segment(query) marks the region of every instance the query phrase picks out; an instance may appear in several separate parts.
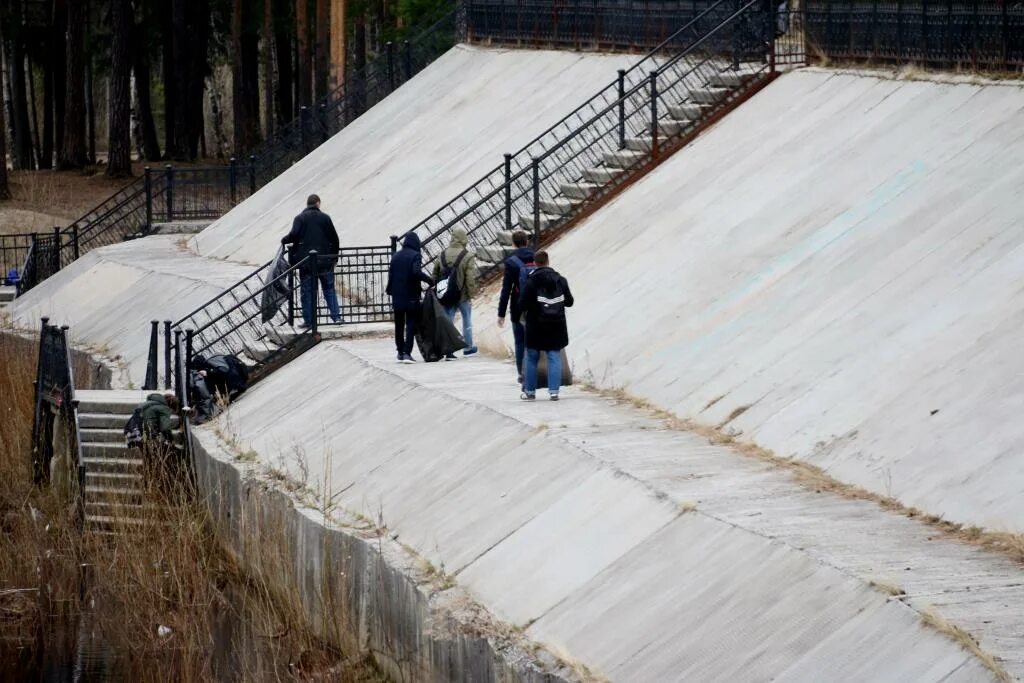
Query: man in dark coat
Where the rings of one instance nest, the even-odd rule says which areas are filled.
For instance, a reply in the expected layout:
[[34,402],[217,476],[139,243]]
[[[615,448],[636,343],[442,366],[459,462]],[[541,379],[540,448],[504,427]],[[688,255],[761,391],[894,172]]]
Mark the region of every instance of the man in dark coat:
[[433,279],[422,271],[421,241],[416,233],[409,232],[403,240],[403,248],[394,255],[390,263],[386,293],[391,296],[394,312],[395,338],[398,362],[413,363],[412,354],[419,314],[422,289],[421,283],[434,284]]
[[497,324],[504,328],[506,313],[510,307],[515,349],[515,356],[519,385],[523,384],[523,361],[525,349],[525,329],[521,317],[520,299],[522,294],[520,290],[520,281],[525,279],[526,270],[531,270],[535,267],[533,250],[527,246],[528,242],[527,234],[521,230],[516,230],[512,236],[513,244],[516,248],[515,252],[505,259],[503,280],[499,300]]
[[523,388],[521,396],[522,400],[535,400],[539,354],[544,351],[547,357],[547,375],[550,400],[558,401],[561,376],[561,350],[568,345],[568,338],[565,308],[573,306],[574,300],[566,279],[549,266],[549,258],[546,251],[538,251],[535,256],[536,269],[528,278],[520,301],[525,320],[526,365]]
[[[318,279],[333,322],[340,323],[340,313],[334,281],[334,267],[340,247],[339,237],[331,218],[320,210],[320,198],[314,193],[307,198],[307,207],[294,219],[292,229],[280,242],[284,245],[294,245],[290,251],[290,261],[292,265],[300,264],[301,292],[301,303],[303,318],[303,327],[310,328],[318,306],[313,296],[314,278]],[[313,250],[319,255],[316,261],[302,262]]]

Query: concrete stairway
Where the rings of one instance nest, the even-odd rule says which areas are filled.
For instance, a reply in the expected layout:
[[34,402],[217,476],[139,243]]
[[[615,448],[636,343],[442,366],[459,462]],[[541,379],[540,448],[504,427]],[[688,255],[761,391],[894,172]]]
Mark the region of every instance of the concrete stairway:
[[16,288],[13,286],[0,286],[0,313],[2,313],[14,300],[16,293]]
[[151,516],[146,514],[146,482],[144,478],[144,464],[140,452],[128,449],[124,442],[123,429],[133,410],[151,391],[78,391],[75,396],[79,401],[79,418],[82,458],[85,471],[83,494],[85,503],[85,528],[90,531],[108,534],[135,528],[142,530],[151,526]]

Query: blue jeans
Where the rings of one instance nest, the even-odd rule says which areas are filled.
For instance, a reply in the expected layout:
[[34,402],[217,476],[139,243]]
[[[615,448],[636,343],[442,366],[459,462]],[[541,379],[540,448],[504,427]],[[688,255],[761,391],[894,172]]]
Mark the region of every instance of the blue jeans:
[[[311,327],[318,303],[313,300],[314,276],[313,271],[301,272],[301,305],[304,324]],[[336,322],[340,321],[340,309],[335,289],[334,276],[333,270],[328,270],[315,276],[319,281],[332,321]]]
[[514,338],[515,356],[517,372],[520,376],[523,372],[523,363],[525,351],[525,326],[522,322],[513,320],[512,325],[512,329]]
[[[547,357],[547,378],[549,394],[557,394],[560,388],[561,370],[561,350],[548,350],[543,352]],[[537,386],[538,363],[542,350],[527,348],[526,353],[526,367],[523,390],[529,394],[534,394]]]
[[472,308],[470,300],[466,300],[455,306],[444,308],[448,319],[454,322],[456,312],[461,313],[462,321],[462,333],[467,349],[473,347],[472,326]]

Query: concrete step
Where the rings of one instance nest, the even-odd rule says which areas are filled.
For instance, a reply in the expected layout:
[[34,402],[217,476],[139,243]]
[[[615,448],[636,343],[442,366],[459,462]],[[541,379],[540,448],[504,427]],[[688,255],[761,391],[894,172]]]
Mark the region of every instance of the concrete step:
[[16,295],[16,288],[13,286],[0,286],[0,304],[4,303],[8,303],[14,300]]
[[648,152],[652,149],[652,136],[640,136],[642,137],[628,138],[625,141],[626,149],[635,151]]
[[258,363],[262,362],[279,351],[282,347],[268,340],[262,340],[257,342],[245,342],[243,345],[243,352],[250,358]]
[[124,439],[123,428],[82,428],[80,431],[80,436],[83,443],[97,444],[104,443],[123,443]]
[[[100,430],[115,429],[123,434],[123,429],[129,418],[130,414],[118,414],[79,412],[79,424],[83,431],[94,429]],[[179,418],[176,416],[172,416],[172,428],[177,429],[179,425]]]
[[107,489],[142,490],[144,483],[141,473],[135,469],[128,471],[91,471],[87,468],[85,479],[87,492],[90,488]]
[[90,500],[87,496],[85,504],[85,511],[88,518],[101,517],[130,518],[134,519],[153,518],[158,509],[154,505],[131,502],[106,500],[102,501]]
[[540,201],[541,212],[551,215],[560,215],[562,216],[570,214],[581,201],[566,197],[556,197],[549,199],[544,199]]
[[94,473],[98,474],[105,473],[141,474],[144,462],[140,459],[118,458],[88,458],[84,459],[84,463],[86,470],[86,481],[90,482],[89,475]]
[[602,155],[605,165],[609,167],[627,169],[632,168],[638,164],[643,162],[648,156],[646,153],[632,150],[622,150],[620,151],[606,152]]
[[139,519],[128,517],[104,516],[93,516],[87,515],[85,520],[86,528],[90,531],[103,533],[125,531],[139,532],[149,530],[156,526],[160,526],[164,523],[158,524],[145,519]]
[[616,178],[622,171],[622,169],[605,167],[593,167],[595,168],[584,169],[583,174],[584,178],[589,181],[603,186]]
[[118,442],[100,442],[96,443],[83,441],[81,445],[83,457],[87,460],[93,458],[120,458],[137,459],[141,460],[141,455],[139,451],[134,449],[128,449],[124,442],[122,436],[122,440]]
[[84,489],[86,501],[124,501],[136,503],[141,503],[144,497],[144,492],[141,487],[142,479],[125,478],[117,480],[121,483],[117,486],[111,485],[99,485],[86,483]]
[[591,195],[600,190],[603,184],[583,183],[563,183],[560,188],[562,193],[566,196],[575,199],[584,200],[590,197]]
[[682,122],[695,121],[700,119],[710,107],[706,105],[702,105],[691,103],[680,103],[682,104],[669,105],[667,108],[671,118]]
[[137,390],[109,391],[96,390],[84,390],[76,392],[76,397],[79,401],[79,413],[96,414],[121,415],[125,416],[125,421],[135,407],[145,401],[147,395],[160,392]]
[[[691,121],[678,121],[670,119],[664,119],[659,121],[658,126],[659,134],[662,138],[680,135],[687,126],[691,125]],[[663,140],[659,139],[659,144]]]
[[715,104],[726,98],[730,91],[728,88],[722,88],[711,87],[707,88],[695,89],[689,92],[690,101],[700,104]]
[[476,255],[478,262],[488,264],[499,264],[503,262],[505,258],[514,252],[514,248],[505,246],[504,245],[481,245],[476,247]]
[[[540,230],[543,231],[550,229],[563,218],[560,216],[552,216],[541,212],[540,217]],[[534,217],[530,215],[528,216],[520,216],[519,221],[521,228],[529,233],[535,232]]]
[[738,87],[752,78],[752,74],[748,72],[727,70],[713,75],[709,78],[708,83],[710,86],[727,88],[733,88]]

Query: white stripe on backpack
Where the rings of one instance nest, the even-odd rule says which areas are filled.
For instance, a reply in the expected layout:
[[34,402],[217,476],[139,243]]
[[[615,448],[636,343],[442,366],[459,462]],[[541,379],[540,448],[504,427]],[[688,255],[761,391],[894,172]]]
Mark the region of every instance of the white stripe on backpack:
[[538,295],[537,297],[537,301],[542,304],[547,305],[551,305],[565,302],[564,301],[564,294],[553,298],[549,298]]

